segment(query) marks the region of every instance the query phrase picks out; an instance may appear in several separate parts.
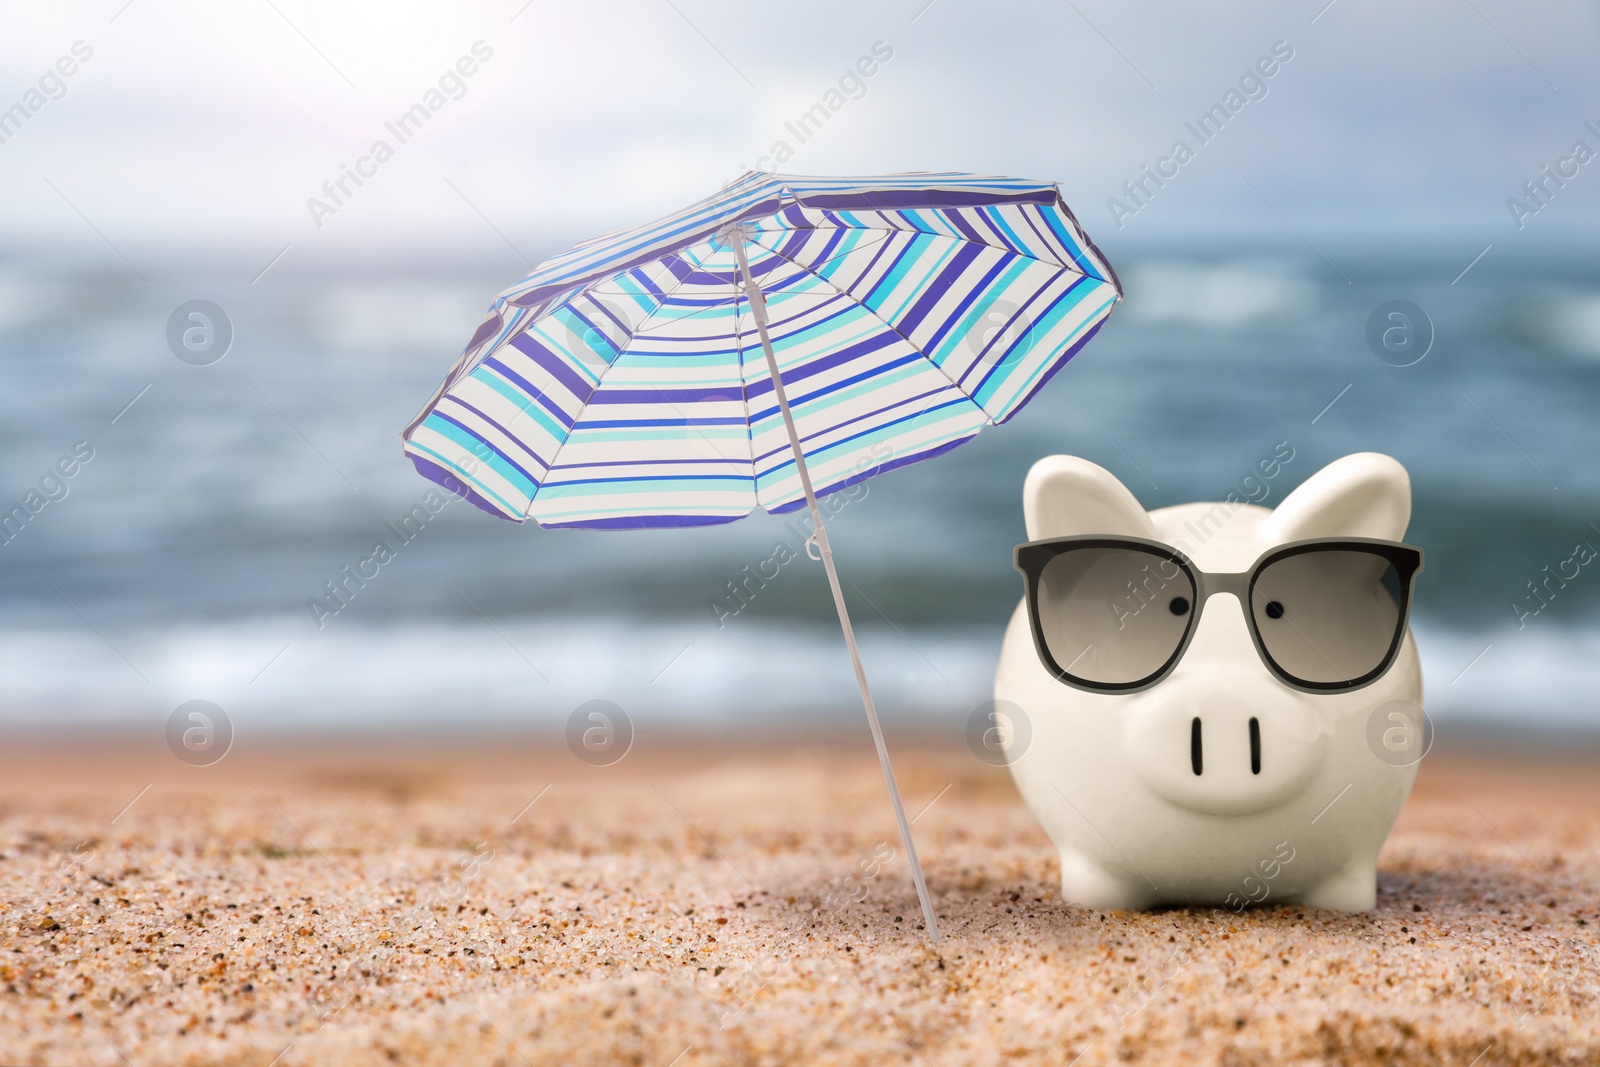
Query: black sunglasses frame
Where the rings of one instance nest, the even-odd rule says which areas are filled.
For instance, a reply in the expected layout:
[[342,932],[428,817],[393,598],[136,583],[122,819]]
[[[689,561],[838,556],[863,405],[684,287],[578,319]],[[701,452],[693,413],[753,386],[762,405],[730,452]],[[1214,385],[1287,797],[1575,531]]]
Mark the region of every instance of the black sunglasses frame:
[[[1394,664],[1407,630],[1415,576],[1423,570],[1423,552],[1419,547],[1399,542],[1365,538],[1316,538],[1287,543],[1265,552],[1248,571],[1233,573],[1200,572],[1178,549],[1158,541],[1129,536],[1083,535],[1040,540],[1018,545],[1014,551],[1014,566],[1024,576],[1028,616],[1036,650],[1042,663],[1060,682],[1084,691],[1099,693],[1131,693],[1150,688],[1165,679],[1182,659],[1196,631],[1205,603],[1216,593],[1232,593],[1238,601],[1260,660],[1279,681],[1291,688],[1308,693],[1346,692],[1361,688],[1381,678]],[[1140,552],[1172,562],[1187,577],[1195,591],[1195,602],[1185,630],[1174,652],[1163,665],[1147,677],[1126,683],[1103,683],[1073,676],[1054,659],[1045,638],[1038,608],[1039,587],[1045,567],[1056,557],[1078,549],[1119,548]],[[1267,649],[1251,606],[1256,581],[1267,566],[1286,558],[1305,553],[1340,550],[1362,552],[1383,558],[1394,567],[1399,580],[1400,597],[1396,628],[1384,657],[1376,667],[1355,679],[1319,683],[1298,678],[1278,664]]]

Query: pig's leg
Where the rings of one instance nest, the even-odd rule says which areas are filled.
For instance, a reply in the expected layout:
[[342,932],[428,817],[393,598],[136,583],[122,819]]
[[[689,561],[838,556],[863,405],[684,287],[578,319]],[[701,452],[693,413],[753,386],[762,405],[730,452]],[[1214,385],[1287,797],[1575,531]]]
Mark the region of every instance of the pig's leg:
[[1299,896],[1299,902],[1309,906],[1350,912],[1372,910],[1376,905],[1376,856],[1353,856],[1341,870]]
[[1101,910],[1140,910],[1152,907],[1155,901],[1154,893],[1149,884],[1135,874],[1130,878],[1107,870],[1096,862],[1075,852],[1063,851],[1061,855],[1063,897],[1066,901]]

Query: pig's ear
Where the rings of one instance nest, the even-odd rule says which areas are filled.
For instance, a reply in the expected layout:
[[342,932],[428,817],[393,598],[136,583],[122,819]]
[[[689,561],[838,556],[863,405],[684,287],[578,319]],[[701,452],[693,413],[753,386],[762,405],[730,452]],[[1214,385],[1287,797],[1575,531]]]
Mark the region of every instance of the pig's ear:
[[1065,455],[1056,455],[1041,459],[1029,470],[1023,489],[1023,503],[1027,533],[1030,540],[1086,534],[1128,535],[1149,538],[1154,537],[1154,528],[1145,510],[1126,487],[1108,471],[1084,459]]
[[1278,543],[1317,537],[1365,537],[1397,541],[1403,539],[1411,514],[1411,491],[1408,473],[1397,460],[1382,454],[1368,452],[1349,455],[1326,466],[1292,492],[1264,523],[1263,533]]

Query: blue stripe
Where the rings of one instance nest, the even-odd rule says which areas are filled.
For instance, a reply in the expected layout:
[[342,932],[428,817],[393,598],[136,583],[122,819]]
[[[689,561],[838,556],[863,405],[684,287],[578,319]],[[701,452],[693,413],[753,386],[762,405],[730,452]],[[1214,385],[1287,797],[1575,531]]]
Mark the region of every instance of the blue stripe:
[[888,273],[863,299],[864,304],[876,311],[881,305],[883,298],[897,287],[921,252],[932,240],[926,235],[918,233],[909,240],[906,248],[899,253],[895,262]]
[[[1105,322],[1106,318],[1102,318],[1089,329],[1059,358],[1042,374],[1025,395],[1011,405],[1006,414],[993,420],[995,425],[1001,425],[1013,418],[1061,368],[1065,366],[1098,332]],[[1106,304],[1107,309],[1117,301],[1113,300]]]
[[[511,441],[542,467],[548,467],[547,461],[534,450],[528,443],[483,411],[457,397],[449,397],[450,402],[470,412],[483,422]],[[442,411],[437,413],[442,417],[446,417]]]
[[689,484],[732,482],[752,485],[756,479],[747,475],[695,474],[691,475],[635,475],[622,478],[598,478],[565,480],[548,482],[540,488],[539,500],[545,502],[574,495],[587,495],[593,491],[593,487],[614,487],[620,483],[655,483],[673,482]]
[[989,221],[992,226],[996,229],[1018,254],[1026,254],[1027,245],[1005,220],[1001,213],[996,210],[986,210],[982,213]]
[[[816,491],[818,497],[826,496],[864,481],[868,478],[927,459],[936,457],[964,444],[976,437],[975,433],[966,437],[941,444],[933,448],[908,456],[894,458],[876,466],[867,471],[847,477]],[[807,505],[807,501],[802,498],[767,509],[769,513],[777,515],[789,513]]]
[[1102,282],[1106,280],[1082,252],[1075,237],[1069,234],[1053,212],[1043,213],[1046,224],[1063,244],[1076,265],[1090,277]]
[[[492,373],[481,367],[470,376],[475,381],[482,383],[512,402],[522,412],[528,415],[545,430],[558,440],[564,438],[571,425],[569,417],[546,396],[507,368],[495,361],[497,365],[490,367]],[[509,378],[526,387],[525,391],[519,391],[501,375]],[[451,395],[450,400],[456,403],[464,403],[457,397]],[[550,419],[547,410],[558,418],[560,422]]]
[[[1085,283],[1080,279],[1050,304],[1042,314],[1035,316],[1029,330],[1016,340],[1011,347],[1029,340],[1035,335],[1044,336],[1098,285]],[[990,397],[1017,367],[1017,361],[1012,359],[1009,348],[1006,355],[992,365],[971,395],[980,405],[984,405]]]
[[519,479],[527,484],[526,492],[529,496],[538,486],[538,480],[497,446],[478,435],[463,423],[443,412],[435,411],[424,424],[436,432],[462,446],[507,481],[515,485]]
[[[457,480],[472,487],[477,491],[499,502],[506,515],[519,515],[518,510],[510,503],[477,480],[465,474],[448,458],[424,445],[409,441],[408,447],[426,453],[436,459],[456,476]],[[516,521],[522,521],[519,517]]]
[[[870,429],[861,431],[815,450],[805,447],[808,463],[828,452],[871,435],[885,433],[889,428],[910,423],[919,424],[935,420],[930,417],[936,413],[954,407],[967,405],[972,402],[965,397],[959,395],[950,402],[906,415]],[[782,452],[789,452],[789,459],[770,470],[765,477],[776,471],[783,470],[794,464],[791,446],[785,445],[756,459],[757,464]]]
[[896,327],[904,336],[916,332],[917,328],[947,294],[966,271],[984,251],[983,246],[961,243],[956,245],[948,261],[933,278],[914,305],[902,316],[896,318]]
[[[956,346],[971,336],[978,322],[986,317],[990,309],[1001,297],[1026,271],[1030,260],[1006,252],[996,270],[1004,269],[1004,274],[996,284],[990,284],[993,272],[970,290],[967,296],[954,310],[938,333],[930,339],[931,357],[936,365],[943,366]],[[1003,328],[985,348],[992,346],[1005,332]]]
[[507,513],[491,503],[470,486],[466,485],[453,469],[447,468],[415,454],[407,454],[416,470],[424,477],[439,484],[454,495],[463,496],[476,507],[498,518],[518,523],[525,522],[524,518]]
[[[922,361],[923,357],[913,351],[889,362],[875,365],[856,374],[807,393],[799,394],[788,393],[793,383],[789,375],[785,375],[785,387],[791,409],[797,410],[822,398],[853,385],[873,379],[899,368]],[[752,423],[759,422],[778,414],[780,410],[774,398],[773,405],[751,414]],[[886,380],[890,383],[899,379],[899,375]]]
[[606,530],[663,529],[685,528],[726,524],[744,517],[745,513],[729,515],[669,515],[652,514],[556,522],[539,522],[540,527],[550,529],[583,529]]

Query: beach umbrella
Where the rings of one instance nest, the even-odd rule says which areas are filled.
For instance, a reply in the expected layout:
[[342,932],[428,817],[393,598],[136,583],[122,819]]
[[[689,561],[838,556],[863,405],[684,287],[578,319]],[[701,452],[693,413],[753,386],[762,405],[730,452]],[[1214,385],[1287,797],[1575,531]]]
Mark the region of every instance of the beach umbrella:
[[806,552],[823,563],[930,937],[937,937],[936,922],[844,600],[818,498],[888,470],[944,453],[1014,415],[1096,332],[1122,294],[1116,276],[1082,230],[1052,183],[957,173],[906,173],[879,177],[821,178],[749,172],[718,193],[654,223],[601,236],[555,256],[499,295],[437,392],[403,433],[404,450],[419,471],[494,516],[553,528],[622,529],[695,526],[730,522],[760,507],[774,514],[808,508],[812,529]]

